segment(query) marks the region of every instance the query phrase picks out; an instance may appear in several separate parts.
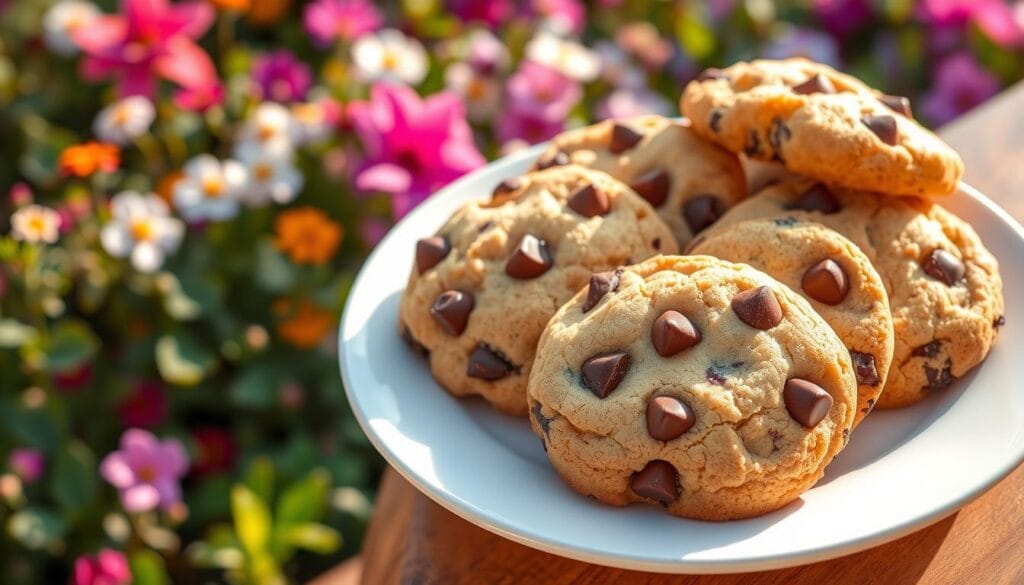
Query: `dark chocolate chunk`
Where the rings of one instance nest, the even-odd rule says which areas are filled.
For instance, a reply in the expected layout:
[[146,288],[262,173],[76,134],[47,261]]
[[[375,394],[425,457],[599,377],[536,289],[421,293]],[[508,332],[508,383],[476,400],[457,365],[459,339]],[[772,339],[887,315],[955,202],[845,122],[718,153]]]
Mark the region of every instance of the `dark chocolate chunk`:
[[576,190],[568,199],[568,205],[572,210],[581,215],[588,218],[607,214],[610,209],[610,201],[606,193],[593,185],[589,184]]
[[636,178],[630,183],[630,187],[653,206],[657,208],[663,204],[667,198],[671,180],[669,174],[663,170],[658,169],[654,169],[643,174]]
[[913,116],[910,101],[907,97],[888,95],[882,95],[879,99],[882,103],[890,109],[908,118],[912,118]]
[[592,356],[583,363],[581,368],[583,383],[597,398],[605,398],[618,386],[628,372],[631,362],[631,356],[623,351],[611,351]]
[[941,341],[937,340],[933,340],[928,343],[917,347],[912,350],[911,355],[917,357],[924,357],[928,358],[935,357],[938,353],[941,347]]
[[704,229],[712,224],[719,219],[724,212],[725,208],[720,199],[712,195],[702,195],[690,199],[683,205],[683,214],[686,222],[692,233],[696,233]]
[[783,394],[784,402],[787,410],[792,418],[805,427],[812,428],[826,417],[833,403],[833,399],[829,393],[819,386],[806,380],[798,378],[790,378],[785,384]]
[[662,313],[654,322],[651,329],[651,340],[658,354],[663,357],[670,357],[699,343],[702,337],[700,332],[692,322],[682,313],[673,310],[669,310]]
[[521,240],[515,251],[506,263],[505,272],[511,277],[519,279],[529,279],[537,277],[543,274],[552,266],[553,262],[550,252],[545,241],[537,238],[531,234],[525,234]]
[[655,460],[650,462],[640,471],[633,474],[630,479],[630,489],[640,497],[652,499],[666,505],[675,501],[679,496],[678,474],[675,468],[667,461]]
[[668,396],[658,396],[648,402],[646,417],[647,428],[649,436],[659,441],[669,441],[677,438],[688,431],[695,423],[694,414],[688,405],[680,399]]
[[492,381],[504,378],[513,373],[518,373],[518,368],[510,363],[506,357],[486,344],[479,343],[470,355],[466,373],[468,377]]
[[545,436],[548,436],[550,429],[550,423],[558,416],[547,417],[542,413],[543,406],[539,402],[531,408],[531,412],[538,425],[541,429]]
[[633,147],[643,139],[643,134],[637,132],[624,125],[616,124],[612,128],[611,139],[608,149],[614,154],[620,154]]
[[769,132],[769,144],[774,152],[774,157],[780,161],[783,160],[781,153],[783,143],[791,139],[792,133],[788,126],[779,117],[775,117],[772,121],[772,125]]
[[709,126],[712,131],[716,133],[720,131],[720,127],[721,121],[724,115],[724,110],[716,109],[712,110],[709,121]]
[[896,145],[898,142],[898,128],[896,120],[893,116],[887,115],[868,115],[861,119],[862,123],[877,136],[883,142],[889,145]]
[[881,381],[879,377],[874,356],[872,354],[850,350],[850,355],[858,385],[877,386]]
[[802,290],[811,298],[828,305],[836,305],[842,302],[848,293],[849,286],[847,275],[841,266],[829,257],[810,267],[802,276],[801,285]]
[[598,304],[603,297],[610,292],[617,290],[619,283],[621,273],[621,269],[592,274],[589,283],[587,298],[581,310],[585,313]]
[[947,388],[953,383],[955,379],[951,372],[951,362],[948,358],[941,369],[932,368],[927,365],[924,366],[926,377],[928,382],[925,386],[926,389],[935,390]]
[[416,264],[419,275],[432,268],[442,261],[450,251],[450,244],[446,237],[435,236],[418,240],[416,244]]
[[827,187],[819,183],[812,186],[798,197],[788,209],[796,209],[827,214],[835,213],[841,210],[841,205]]
[[952,254],[942,249],[937,248],[926,257],[922,263],[922,268],[926,274],[942,282],[948,286],[952,286],[964,277],[966,269],[962,261]]
[[765,330],[770,329],[780,323],[783,317],[782,309],[773,291],[765,285],[753,289],[749,289],[738,294],[732,299],[731,304],[732,309],[743,322],[757,329]]
[[463,333],[467,325],[469,316],[475,306],[475,300],[472,294],[457,290],[447,290],[438,295],[430,309],[430,313],[438,324],[451,336],[458,336]]
[[820,74],[816,74],[805,81],[792,87],[793,92],[798,94],[805,95],[817,93],[834,94],[836,90],[834,85],[830,79]]

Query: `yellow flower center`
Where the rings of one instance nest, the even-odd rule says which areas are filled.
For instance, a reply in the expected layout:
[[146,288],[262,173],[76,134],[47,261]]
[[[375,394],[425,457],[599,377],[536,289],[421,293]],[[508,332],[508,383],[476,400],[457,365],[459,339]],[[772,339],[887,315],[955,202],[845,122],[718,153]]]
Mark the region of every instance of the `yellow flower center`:
[[140,220],[132,223],[130,229],[132,235],[135,240],[141,242],[148,241],[152,239],[154,235],[154,231],[152,226],[147,220]]
[[267,124],[261,124],[258,129],[257,133],[258,137],[261,141],[267,141],[275,137],[276,133],[275,129],[271,125]]
[[299,104],[294,107],[293,114],[296,119],[306,123],[314,123],[318,121],[319,115],[319,108],[311,104]]
[[46,230],[46,222],[42,215],[37,214],[29,218],[27,224],[28,229],[35,234],[40,235]]
[[396,55],[391,51],[387,51],[383,54],[382,61],[382,67],[386,70],[392,71],[397,67],[398,63],[398,59]]
[[477,101],[483,98],[486,92],[486,84],[481,80],[477,79],[473,79],[469,84],[467,88],[467,98],[471,101]]
[[123,105],[116,106],[113,113],[113,120],[115,125],[120,126],[126,125],[130,118],[129,108],[122,104]]
[[218,198],[223,195],[225,188],[224,182],[218,177],[208,177],[203,179],[202,184],[202,188],[207,198]]
[[271,179],[274,173],[272,166],[266,163],[261,163],[253,166],[253,175],[257,180],[262,182]]

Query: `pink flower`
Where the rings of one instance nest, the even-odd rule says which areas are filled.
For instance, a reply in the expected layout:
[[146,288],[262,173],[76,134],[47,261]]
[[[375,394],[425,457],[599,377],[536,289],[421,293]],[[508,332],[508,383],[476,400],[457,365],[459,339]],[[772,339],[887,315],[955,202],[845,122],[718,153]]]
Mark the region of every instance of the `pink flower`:
[[505,111],[498,121],[498,134],[502,142],[521,140],[531,143],[547,140],[562,130],[571,111],[582,97],[582,88],[578,83],[556,70],[527,60],[522,62],[519,69],[507,80],[507,99]]
[[75,560],[73,573],[70,580],[71,585],[126,585],[131,582],[132,578],[127,560],[121,552],[104,548],[96,555],[84,555]]
[[258,57],[252,68],[252,76],[253,80],[262,100],[286,103],[303,100],[312,83],[312,74],[310,68],[304,63],[296,59],[290,51],[283,49]]
[[940,27],[960,28],[973,21],[989,38],[1003,46],[1018,47],[1024,45],[1024,23],[1015,17],[1014,10],[1003,0],[924,0],[918,4],[918,16],[927,23]]
[[33,193],[30,186],[26,183],[20,181],[13,184],[8,191],[8,196],[11,203],[15,208],[30,204],[33,202]]
[[121,96],[142,95],[152,98],[156,91],[157,78],[163,78],[189,89],[217,86],[215,69],[209,57],[194,41],[203,35],[213,21],[215,11],[209,4],[202,2],[190,2],[170,4],[168,0],[121,0],[121,14],[99,17],[94,23],[75,31],[74,39],[86,55],[82,65],[82,76],[91,80],[112,77],[118,77],[118,90]]
[[580,0],[533,0],[533,8],[538,13],[556,30],[563,33],[572,34],[581,34],[586,22],[586,11]]
[[934,72],[934,85],[923,97],[921,111],[933,124],[940,125],[950,121],[997,93],[1000,86],[998,79],[990,72],[981,66],[967,53],[959,53],[948,57],[939,63]]
[[826,30],[832,34],[841,37],[846,37],[870,22],[873,16],[869,0],[812,0],[812,6],[818,19]]
[[465,22],[470,23],[477,22],[485,25],[492,30],[499,27],[513,15],[513,4],[508,0],[449,0],[448,5],[449,10]]
[[167,412],[167,401],[166,396],[161,385],[157,383],[146,381],[137,384],[133,393],[122,400],[116,408],[122,425],[128,427],[152,428],[164,420]]
[[596,114],[599,119],[622,119],[651,114],[655,114],[665,116],[670,114],[672,107],[671,103],[663,96],[646,88],[637,88],[623,87],[613,91],[597,105]]
[[17,448],[12,450],[8,458],[8,468],[18,476],[26,484],[31,484],[37,481],[43,474],[45,470],[45,456],[41,451],[31,448]]
[[144,512],[160,507],[166,509],[181,501],[180,479],[188,469],[189,463],[188,457],[181,443],[175,439],[160,441],[148,431],[133,428],[126,431],[121,436],[120,449],[107,455],[100,464],[100,474],[109,483],[119,490],[122,504],[128,512]]
[[218,82],[212,85],[189,88],[182,88],[175,93],[174,100],[175,105],[184,110],[198,112],[203,112],[210,108],[223,102],[224,96],[224,90],[221,84]]
[[360,234],[365,244],[371,248],[377,245],[389,231],[391,224],[381,219],[371,217],[364,220],[360,226]]
[[382,192],[392,194],[394,216],[400,217],[437,189],[466,173],[483,165],[485,161],[473,141],[471,130],[466,120],[463,104],[454,93],[443,91],[423,100],[408,86],[389,84],[378,84],[372,87],[370,101],[352,103],[347,111],[352,126],[362,143],[365,156],[356,174],[355,185],[365,192]]
[[364,0],[317,0],[306,6],[303,16],[305,28],[319,45],[323,47],[329,46],[337,39],[352,41],[363,35],[378,30],[383,23],[383,17],[377,8]]

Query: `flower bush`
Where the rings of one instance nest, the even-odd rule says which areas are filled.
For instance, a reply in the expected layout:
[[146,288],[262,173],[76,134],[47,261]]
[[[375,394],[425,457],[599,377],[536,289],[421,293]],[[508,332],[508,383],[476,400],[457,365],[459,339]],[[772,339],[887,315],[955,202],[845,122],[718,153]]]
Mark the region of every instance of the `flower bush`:
[[653,112],[672,115],[681,87],[704,67],[754,57],[803,55],[842,67],[887,91],[912,96],[918,117],[934,125],[950,121],[1024,75],[1024,2],[996,0],[808,0],[786,3],[664,0],[407,0],[383,3],[366,0],[58,0],[0,0],[0,261],[0,574],[5,583],[71,582],[77,585],[217,581],[275,583],[307,579],[358,550],[382,465],[347,408],[336,366],[336,325],[350,282],[362,259],[392,223],[439,188],[492,159],[591,120]]

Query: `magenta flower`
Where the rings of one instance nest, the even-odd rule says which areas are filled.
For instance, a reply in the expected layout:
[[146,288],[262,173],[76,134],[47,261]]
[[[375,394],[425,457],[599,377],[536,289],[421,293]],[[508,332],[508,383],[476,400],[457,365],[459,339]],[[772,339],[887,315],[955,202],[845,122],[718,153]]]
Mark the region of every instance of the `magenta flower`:
[[1024,45],[1024,23],[1015,17],[1014,9],[1002,0],[924,0],[918,4],[917,16],[927,23],[937,27],[962,28],[972,21],[991,39],[1001,45],[1011,47],[1018,47]]
[[1000,87],[999,80],[990,72],[977,63],[969,53],[958,53],[946,58],[939,63],[934,72],[933,85],[923,96],[921,111],[933,124],[940,125],[950,121],[996,94]]
[[310,68],[304,63],[296,59],[290,51],[283,49],[263,55],[256,60],[252,68],[252,78],[261,99],[265,101],[273,101],[285,103],[303,100],[312,83],[312,74]]
[[189,459],[181,443],[175,439],[160,441],[148,431],[133,428],[125,431],[121,436],[120,449],[107,455],[100,464],[100,474],[109,483],[118,489],[123,507],[130,512],[144,512],[160,507],[166,509],[181,501],[179,479],[188,471]]
[[45,456],[41,451],[31,448],[17,448],[12,450],[8,458],[8,468],[18,476],[26,484],[31,484],[36,482],[43,474],[45,470]]
[[317,0],[306,6],[303,16],[306,30],[321,47],[328,47],[338,39],[350,42],[366,34],[378,30],[383,23],[383,17],[374,5],[363,0]]
[[812,6],[819,21],[826,30],[837,37],[846,37],[871,21],[873,16],[869,0],[813,0]]
[[127,585],[132,579],[128,563],[123,553],[115,550],[103,548],[95,555],[84,555],[76,559],[71,580],[71,585]]
[[462,175],[483,165],[485,161],[475,145],[470,128],[466,120],[463,104],[455,94],[445,91],[423,99],[407,86],[381,83],[372,87],[370,101],[352,103],[347,111],[351,123],[363,146],[365,157],[356,173],[355,184],[362,191],[392,194],[393,212],[399,218],[437,189]]
[[156,91],[157,78],[164,78],[186,88],[207,87],[217,84],[215,69],[209,57],[193,40],[203,35],[213,21],[214,11],[210,5],[202,2],[171,4],[166,0],[121,0],[121,14],[103,16],[87,27],[83,27],[74,33],[74,39],[86,55],[82,65],[82,75],[91,80],[113,77],[118,77],[118,90],[121,96],[142,95],[152,98]]
[[514,5],[510,0],[449,0],[448,5],[449,10],[465,22],[470,23],[474,22],[483,24],[493,30],[498,28],[512,16]]
[[562,130],[571,111],[582,97],[582,87],[575,81],[556,70],[527,60],[521,63],[519,68],[508,80],[506,90],[507,95],[506,108],[498,122],[498,135],[502,142],[518,140],[534,143],[549,139]]
[[122,425],[126,427],[132,427],[151,428],[163,421],[167,413],[167,399],[162,387],[159,383],[146,381],[137,384],[133,393],[124,398],[117,406],[117,411]]

